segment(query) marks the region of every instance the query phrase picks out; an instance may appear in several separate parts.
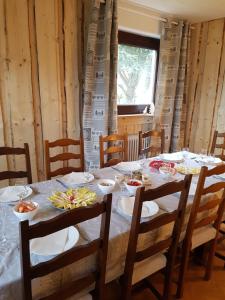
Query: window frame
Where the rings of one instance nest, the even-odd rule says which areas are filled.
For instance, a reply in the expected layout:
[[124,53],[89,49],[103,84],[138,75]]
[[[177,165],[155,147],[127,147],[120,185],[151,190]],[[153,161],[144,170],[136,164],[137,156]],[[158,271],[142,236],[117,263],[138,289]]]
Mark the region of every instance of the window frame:
[[[160,44],[160,39],[141,35],[119,30],[118,33],[118,44],[121,44],[131,46],[136,46],[142,48],[147,48],[152,50],[156,50],[157,54],[156,64],[155,79],[153,97],[153,99],[155,99],[156,87],[156,83],[158,71],[159,56]],[[142,114],[147,104],[141,104],[123,105],[117,104],[118,115],[125,115]]]

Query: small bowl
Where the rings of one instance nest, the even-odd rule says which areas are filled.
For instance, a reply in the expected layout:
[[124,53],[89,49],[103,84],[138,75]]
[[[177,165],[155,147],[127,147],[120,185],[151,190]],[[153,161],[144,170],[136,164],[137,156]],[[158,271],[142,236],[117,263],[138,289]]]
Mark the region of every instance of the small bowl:
[[[134,179],[131,179],[126,182],[125,183],[126,187],[131,194],[134,195],[136,194],[136,190],[140,187],[144,186],[143,185],[142,181]],[[132,182],[139,184],[137,185],[129,185],[131,184],[128,184]]]
[[98,181],[98,186],[101,191],[105,194],[108,194],[112,192],[114,188],[115,184],[115,181],[110,179],[102,179]]
[[37,207],[33,210],[28,212],[18,212],[17,209],[19,205],[19,203],[13,208],[13,212],[20,220],[21,221],[28,220],[32,220],[33,218],[36,214],[39,208],[39,204],[37,202],[33,202],[32,200],[32,203]]

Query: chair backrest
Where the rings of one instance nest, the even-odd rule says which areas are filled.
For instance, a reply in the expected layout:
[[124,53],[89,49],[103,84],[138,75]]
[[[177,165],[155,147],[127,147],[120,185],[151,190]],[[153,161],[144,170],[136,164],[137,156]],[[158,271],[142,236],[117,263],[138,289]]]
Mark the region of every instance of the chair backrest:
[[[100,155],[100,167],[102,168],[111,166],[116,164],[122,161],[127,161],[128,159],[128,138],[127,134],[122,135],[116,134],[111,134],[113,135],[103,136],[102,135],[99,137]],[[118,157],[113,157],[115,154],[120,156]],[[107,147],[105,149],[105,143],[107,143]],[[107,159],[105,163],[105,160],[105,156],[107,156]],[[116,143],[116,145],[112,144]]]
[[[75,140],[67,138],[68,139],[59,139],[50,143],[47,139],[45,142],[45,157],[46,171],[46,175],[47,179],[51,179],[51,178],[59,175],[63,175],[67,174],[71,172],[83,172],[84,170],[84,152],[83,143],[83,139],[82,136],[79,140]],[[80,163],[79,167],[64,166],[53,171],[51,169],[51,163],[53,163],[59,161],[67,162],[72,159],[78,160],[81,162]],[[63,147],[64,153],[59,154],[52,156],[50,156],[50,148],[54,148],[56,147]],[[81,147],[79,153],[75,153],[67,152],[68,150],[67,151],[68,146],[77,146]]]
[[[195,195],[193,202],[189,219],[185,236],[184,242],[185,248],[190,249],[191,246],[192,236],[195,229],[203,227],[212,224],[218,232],[225,207],[225,182],[219,182],[209,185],[205,186],[206,178],[217,175],[225,173],[225,165],[220,165],[209,170],[206,166],[202,167],[200,173]],[[221,191],[223,196],[219,197],[217,195],[205,198],[205,202],[203,199],[203,196],[207,196],[209,194],[220,192]]]
[[[144,132],[140,131],[139,132],[139,145],[138,152],[139,156],[142,155],[146,155],[150,154],[150,156],[154,156],[160,153],[163,153],[164,151],[165,138],[164,129],[160,130],[162,131],[152,130],[142,133]],[[155,143],[155,146],[152,142],[153,138]],[[159,144],[158,142],[157,140],[159,140]]]
[[[174,266],[176,253],[182,226],[184,219],[186,205],[191,181],[191,175],[187,175],[184,180],[177,182],[173,182],[167,183],[157,188],[144,191],[144,187],[138,189],[136,195],[134,207],[127,253],[124,272],[124,282],[123,282],[127,289],[131,289],[132,283],[132,278],[135,262],[139,262],[156,254],[168,249],[168,267],[171,271]],[[141,222],[141,215],[143,203],[144,201],[151,201],[177,192],[181,192],[178,207],[175,211],[162,214],[149,221]],[[173,230],[170,236],[163,240],[158,241],[141,251],[137,251],[137,243],[139,234],[150,232],[172,222],[174,222]]]
[[[211,154],[215,154],[216,149],[217,149],[221,152],[219,153],[221,154],[215,155],[225,161],[225,131],[224,133],[220,133],[217,131],[214,132],[214,133],[211,149]],[[223,142],[219,144],[217,143],[217,139],[219,138],[223,139]]]
[[23,178],[27,178],[27,181],[30,185],[32,182],[32,178],[31,167],[29,149],[29,145],[26,143],[24,143],[24,148],[3,147],[0,147],[0,156],[3,155],[25,155],[26,166],[26,170],[24,171],[0,171],[0,180],[10,179]]
[[[65,299],[81,291],[95,282],[96,293],[99,300],[103,300],[104,296],[105,277],[108,246],[108,242],[110,222],[112,195],[110,194],[105,196],[103,202],[95,204],[89,207],[78,208],[70,211],[65,212],[52,219],[31,225],[30,226],[28,221],[20,222],[20,233],[21,259],[24,300],[32,300],[32,292],[31,283],[32,279],[44,276],[62,268],[92,254],[97,253],[97,266],[96,271],[93,271],[63,287],[59,291],[52,294],[50,299]],[[29,241],[32,239],[42,237],[53,233],[68,227],[99,216],[102,215],[100,230],[100,237],[84,245],[74,247],[45,262],[40,263],[33,266],[31,265]],[[41,299],[49,299],[49,296]]]

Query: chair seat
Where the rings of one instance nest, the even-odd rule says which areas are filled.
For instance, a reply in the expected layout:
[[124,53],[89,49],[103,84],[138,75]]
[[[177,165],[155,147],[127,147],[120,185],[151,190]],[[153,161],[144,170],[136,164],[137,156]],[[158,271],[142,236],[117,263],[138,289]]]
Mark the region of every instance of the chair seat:
[[91,294],[87,294],[83,296],[76,300],[92,300],[93,299]]
[[194,249],[201,245],[202,245],[215,238],[217,232],[215,228],[211,225],[207,225],[209,226],[206,226],[196,229],[193,234],[192,239],[192,249]]
[[166,260],[167,262],[166,256],[160,253],[156,255],[155,255],[140,262],[135,263],[134,267],[134,271],[132,280],[132,284],[134,284],[151,275],[162,269],[166,266]]

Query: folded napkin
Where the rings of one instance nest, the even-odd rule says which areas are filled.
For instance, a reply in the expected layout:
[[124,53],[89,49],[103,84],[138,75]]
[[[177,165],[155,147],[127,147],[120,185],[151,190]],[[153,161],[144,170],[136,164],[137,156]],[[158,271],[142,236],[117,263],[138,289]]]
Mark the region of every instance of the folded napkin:
[[141,169],[141,165],[139,163],[135,162],[120,162],[122,163],[117,163],[119,164],[115,165],[115,169],[117,169],[125,172],[129,172],[136,171]]
[[68,233],[69,227],[44,237],[38,238],[31,240],[30,244],[31,252],[35,254],[42,255],[56,255],[63,252],[65,248],[68,238]]
[[[133,211],[134,205],[135,197],[127,197],[123,196],[118,203],[118,208],[120,212],[127,214],[125,215],[131,216],[133,215]],[[157,213],[158,211],[158,205],[153,201],[147,201],[143,203],[141,217],[144,218],[148,217]]]
[[66,175],[60,178],[60,180],[66,184],[70,185],[77,184],[82,184],[90,182],[93,180],[94,180],[94,176],[90,173],[86,172],[73,172],[71,173]]

